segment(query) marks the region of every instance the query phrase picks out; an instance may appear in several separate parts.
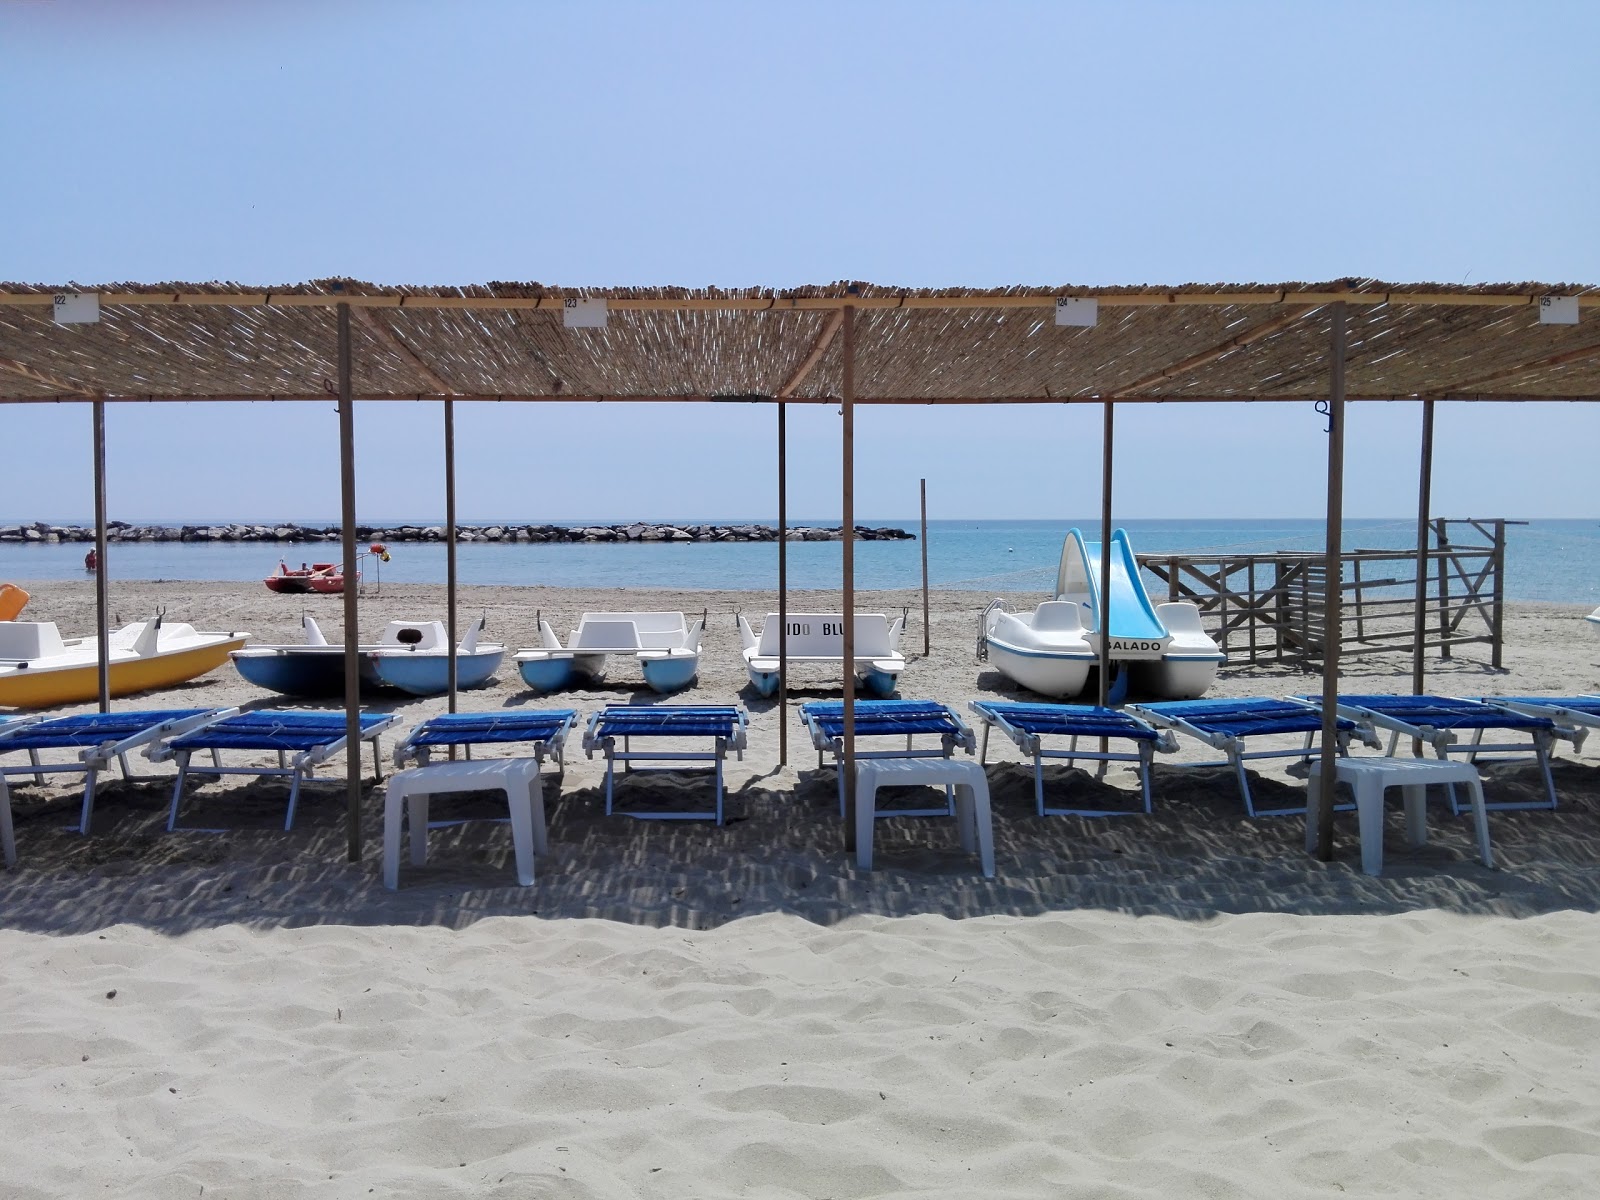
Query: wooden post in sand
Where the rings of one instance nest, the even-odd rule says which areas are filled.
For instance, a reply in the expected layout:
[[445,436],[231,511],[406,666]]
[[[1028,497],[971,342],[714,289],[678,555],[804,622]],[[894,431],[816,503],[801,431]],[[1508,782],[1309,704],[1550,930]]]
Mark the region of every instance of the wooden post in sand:
[[[1108,399],[1104,404],[1101,524],[1101,552],[1098,623],[1100,635],[1098,705],[1104,707],[1108,706],[1111,668],[1110,645],[1110,573],[1113,476],[1114,404]],[[1106,752],[1105,740],[1101,739],[1101,751]]]
[[[448,713],[457,712],[458,672],[457,647],[458,640],[457,595],[455,448],[453,399],[447,397],[443,402],[446,536],[447,612],[447,655]],[[454,758],[454,746],[450,756]]]
[[926,479],[922,477],[919,481],[920,499],[920,522],[924,644],[924,658],[929,657],[931,652],[929,585],[927,535],[927,518]]
[[1434,427],[1434,403],[1432,399],[1423,400],[1417,531],[1413,661],[1412,668],[1412,694],[1423,694],[1425,687],[1425,640],[1427,620],[1428,551],[1430,526],[1431,486],[1431,467]]
[[356,576],[355,485],[351,330],[349,304],[341,301],[337,307],[339,414],[341,490],[341,530],[343,569],[347,790],[347,834],[349,862],[361,861],[361,837],[360,826],[362,802],[360,718],[359,623]]
[[777,403],[778,493],[778,617],[780,626],[779,647],[778,715],[779,733],[779,766],[786,766],[788,761],[787,692],[787,567],[786,406],[784,400],[780,398]]
[[96,562],[95,566],[98,695],[99,712],[109,713],[109,656],[106,471],[105,464],[105,404],[102,397],[93,401],[93,458],[96,538],[95,545]]
[[855,604],[853,571],[854,561],[853,449],[855,382],[855,355],[854,308],[847,305],[843,310],[842,463],[842,567],[843,711],[842,752],[839,769],[843,774],[845,805],[845,849],[850,852],[856,849],[855,825],[856,821],[855,740],[854,704],[855,700],[854,650],[855,646],[854,613]]
[[1331,304],[1331,372],[1328,417],[1328,464],[1325,559],[1325,589],[1322,649],[1322,740],[1320,756],[1321,801],[1318,809],[1317,856],[1322,862],[1333,860],[1333,806],[1336,789],[1337,756],[1336,745],[1339,656],[1342,621],[1342,492],[1345,395],[1346,307],[1342,301]]

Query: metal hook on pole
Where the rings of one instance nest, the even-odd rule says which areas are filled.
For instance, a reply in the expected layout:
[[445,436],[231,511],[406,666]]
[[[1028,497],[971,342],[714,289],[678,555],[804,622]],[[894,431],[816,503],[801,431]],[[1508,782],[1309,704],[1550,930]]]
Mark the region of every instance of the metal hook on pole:
[[1331,406],[1330,401],[1324,399],[1315,401],[1314,407],[1317,413],[1327,418],[1328,423],[1325,429],[1325,433],[1333,433],[1332,423]]

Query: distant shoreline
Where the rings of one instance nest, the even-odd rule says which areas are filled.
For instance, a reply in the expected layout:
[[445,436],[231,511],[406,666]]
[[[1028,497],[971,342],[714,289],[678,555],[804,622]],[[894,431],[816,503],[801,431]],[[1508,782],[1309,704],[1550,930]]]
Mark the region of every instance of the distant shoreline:
[[[753,523],[730,524],[633,522],[607,525],[518,524],[456,525],[456,540],[516,543],[693,542],[777,542],[780,533],[776,526]],[[114,520],[107,525],[107,540],[118,542],[260,542],[294,543],[338,541],[342,535],[339,525],[304,525],[293,523],[133,524]],[[0,525],[0,543],[29,544],[88,543],[96,539],[94,526],[36,523]],[[355,535],[362,542],[438,542],[446,539],[443,523],[356,526]],[[784,530],[787,541],[842,541],[843,526],[790,525]],[[857,541],[915,540],[917,535],[895,526],[854,526]]]

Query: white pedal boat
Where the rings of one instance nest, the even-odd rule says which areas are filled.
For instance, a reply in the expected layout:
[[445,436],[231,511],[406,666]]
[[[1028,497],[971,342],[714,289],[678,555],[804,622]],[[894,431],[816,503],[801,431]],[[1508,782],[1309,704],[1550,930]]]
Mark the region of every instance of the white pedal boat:
[[[362,689],[389,687],[423,697],[448,691],[448,641],[443,621],[390,621],[378,643],[358,646],[359,671]],[[297,645],[249,645],[232,653],[233,664],[247,681],[285,695],[309,697],[337,696],[344,694],[345,645],[328,643],[314,617],[307,614],[301,618],[307,642]],[[468,689],[486,685],[502,663],[505,647],[498,643],[479,643],[484,624],[482,617],[473,623],[457,649],[457,689]]]
[[[903,615],[890,622],[884,614],[856,613],[853,649],[854,673],[868,693],[880,697],[890,697],[907,662],[897,647],[905,622]],[[835,664],[843,668],[843,613],[788,613],[789,631],[786,650],[788,664]],[[758,636],[742,613],[737,616],[744,656],[751,684],[763,698],[776,693],[780,680],[780,621],[777,613],[769,613]]]
[[604,679],[609,655],[627,655],[638,660],[646,685],[660,694],[688,687],[697,677],[704,616],[688,621],[682,612],[599,612],[582,614],[577,628],[571,632],[564,647],[547,620],[539,619],[541,646],[517,651],[513,658],[524,681],[533,691],[544,692],[567,686],[576,676],[596,684]]
[[[1063,547],[1054,599],[1040,604],[1030,613],[1010,613],[1003,600],[993,600],[980,617],[980,651],[997,670],[1027,689],[1055,699],[1080,694],[1099,658],[1100,543],[1085,541],[1077,529],[1069,531]],[[1124,530],[1115,530],[1112,539],[1109,582],[1111,638],[1110,655],[1115,674],[1113,693],[1119,699],[1131,686],[1142,695],[1164,699],[1195,699],[1210,688],[1225,656],[1202,627],[1198,607],[1185,601],[1152,604],[1140,577],[1137,562]]]

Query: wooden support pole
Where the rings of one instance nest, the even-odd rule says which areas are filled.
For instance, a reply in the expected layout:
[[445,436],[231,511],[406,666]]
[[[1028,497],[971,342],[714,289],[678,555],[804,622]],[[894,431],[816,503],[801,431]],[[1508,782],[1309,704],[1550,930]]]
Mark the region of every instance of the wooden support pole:
[[362,764],[360,730],[359,612],[356,578],[356,511],[351,330],[349,305],[342,303],[337,308],[341,505],[341,533],[344,584],[343,595],[344,620],[347,795],[347,851],[349,862],[361,861]]
[[[105,405],[103,399],[96,399],[92,404],[96,575],[95,583],[96,601],[98,703],[100,713],[109,713],[109,648],[107,544],[108,540],[105,437]],[[153,612],[146,619],[155,619]]]
[[1452,656],[1449,640],[1451,632],[1450,615],[1450,578],[1451,568],[1449,554],[1448,522],[1443,518],[1434,520],[1435,542],[1439,550],[1437,581],[1437,594],[1439,617],[1439,634],[1441,641],[1441,659],[1450,660]]
[[1504,519],[1496,519],[1494,528],[1493,553],[1493,574],[1491,618],[1491,666],[1498,671],[1503,665],[1504,597],[1505,558],[1506,550],[1506,523]]
[[1419,695],[1425,693],[1425,649],[1427,618],[1428,551],[1429,541],[1431,496],[1431,476],[1434,434],[1434,400],[1429,399],[1422,401],[1422,421],[1418,500],[1413,658],[1412,665],[1412,693]]
[[780,628],[779,643],[778,719],[779,723],[779,766],[786,766],[788,761],[787,690],[787,646],[788,642],[787,563],[786,404],[780,400],[777,406],[778,480],[778,616]]
[[1106,708],[1109,698],[1111,662],[1110,649],[1110,575],[1113,472],[1114,402],[1108,400],[1104,403],[1101,517],[1101,552],[1098,623],[1100,635],[1098,705]]
[[842,465],[842,562],[843,716],[841,770],[844,774],[846,804],[844,833],[846,851],[855,851],[856,795],[855,764],[855,661],[854,514],[853,477],[855,368],[855,310],[848,306],[843,309]]
[[929,589],[927,514],[926,479],[919,479],[920,500],[920,514],[921,561],[923,608],[924,658],[931,656],[930,608]]
[[445,502],[446,524],[447,628],[447,678],[448,712],[455,713],[458,708],[458,630],[457,519],[456,505],[454,401],[448,397],[443,401]]
[[1322,741],[1320,749],[1320,775],[1321,801],[1318,812],[1318,858],[1324,862],[1333,860],[1333,805],[1336,792],[1338,672],[1342,626],[1342,502],[1345,401],[1346,311],[1344,302],[1331,305],[1330,377],[1325,565],[1325,608],[1322,653]]

